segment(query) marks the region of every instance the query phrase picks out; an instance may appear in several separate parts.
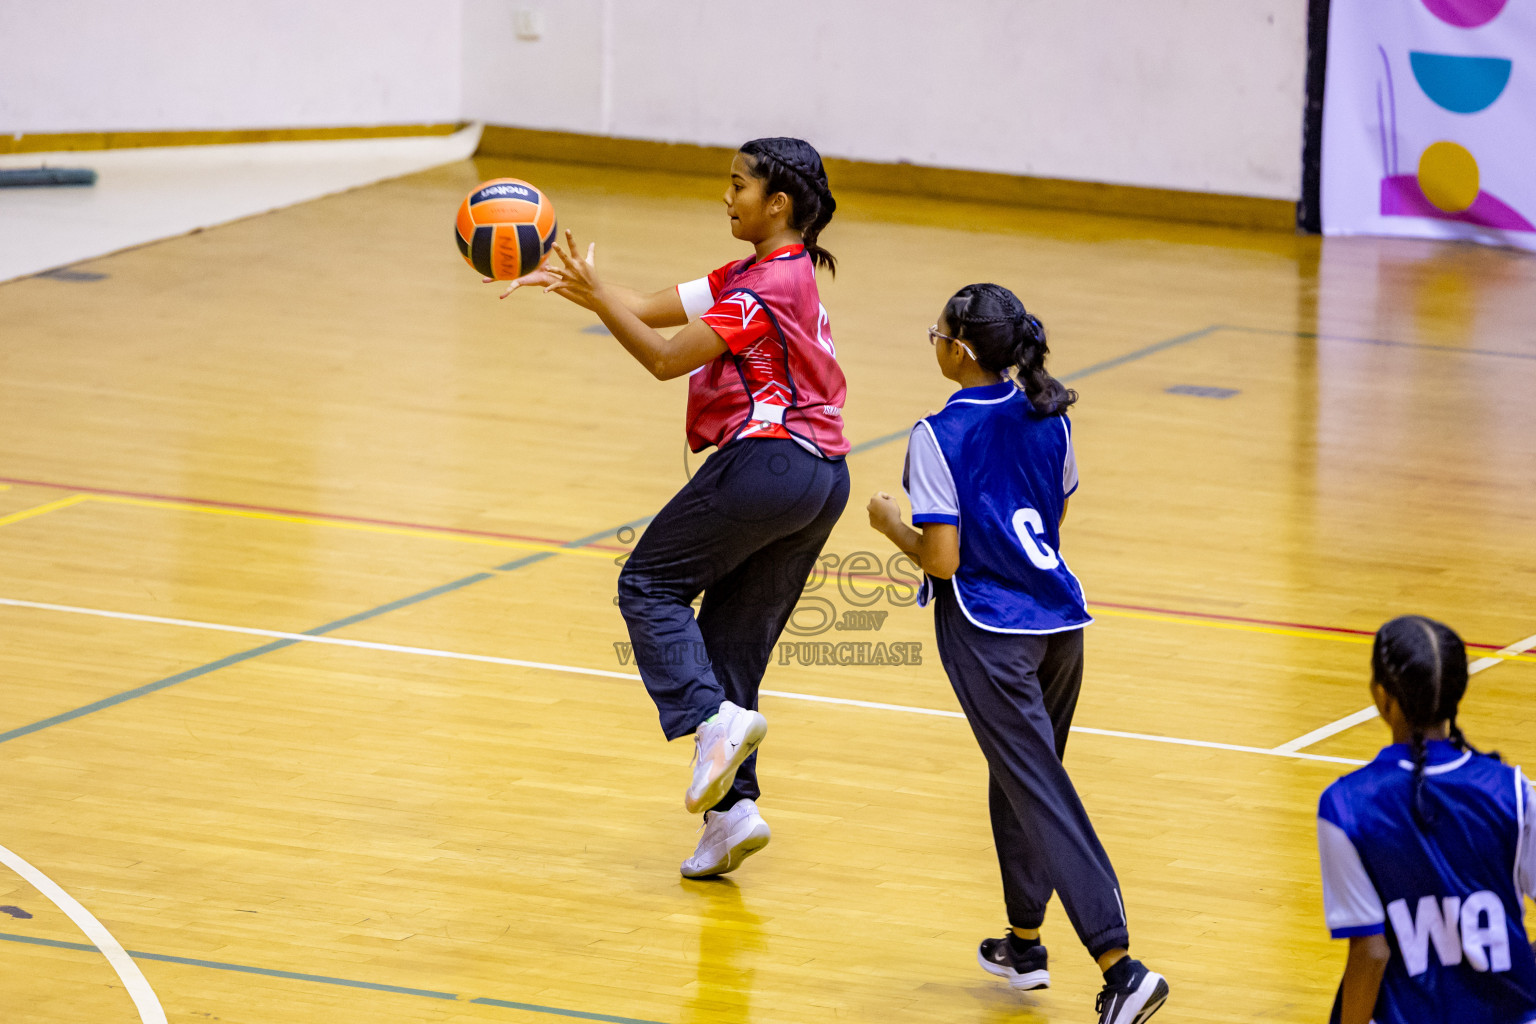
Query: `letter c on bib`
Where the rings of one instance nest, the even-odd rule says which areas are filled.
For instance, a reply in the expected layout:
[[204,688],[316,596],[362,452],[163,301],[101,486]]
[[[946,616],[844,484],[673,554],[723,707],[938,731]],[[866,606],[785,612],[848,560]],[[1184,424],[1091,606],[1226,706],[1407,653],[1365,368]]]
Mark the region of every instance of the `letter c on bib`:
[[1024,507],[1015,511],[1012,518],[1012,526],[1019,538],[1027,556],[1035,567],[1044,570],[1050,570],[1059,566],[1060,560],[1056,553],[1040,538],[1044,531],[1044,525],[1040,512],[1030,507]]

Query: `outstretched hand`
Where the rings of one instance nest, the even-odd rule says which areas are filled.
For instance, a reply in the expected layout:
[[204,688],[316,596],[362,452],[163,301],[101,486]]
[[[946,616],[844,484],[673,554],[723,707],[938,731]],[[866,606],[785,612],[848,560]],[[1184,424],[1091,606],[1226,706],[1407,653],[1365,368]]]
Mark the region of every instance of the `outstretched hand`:
[[[537,268],[530,273],[512,280],[499,298],[503,299],[519,288],[527,286],[546,286],[556,279],[548,267],[549,258],[547,254]],[[485,276],[483,283],[500,283],[498,279]]]
[[559,261],[559,267],[550,262],[546,264],[552,279],[544,288],[545,292],[552,292],[566,298],[587,309],[595,310],[598,304],[597,293],[601,287],[595,272],[595,243],[590,244],[585,258],[578,258],[574,255],[577,250],[572,233],[568,229],[566,233],[566,249],[555,243],[552,248],[552,253]]
[[[554,287],[561,281],[561,271],[552,265],[553,252],[545,255],[535,270],[511,281],[499,298],[505,298],[521,287],[538,286],[546,291],[559,290]],[[590,243],[584,262],[590,267],[595,267],[595,243]],[[565,233],[569,250],[575,252],[575,245],[571,230]],[[484,283],[497,283],[497,279],[487,277],[482,279]]]

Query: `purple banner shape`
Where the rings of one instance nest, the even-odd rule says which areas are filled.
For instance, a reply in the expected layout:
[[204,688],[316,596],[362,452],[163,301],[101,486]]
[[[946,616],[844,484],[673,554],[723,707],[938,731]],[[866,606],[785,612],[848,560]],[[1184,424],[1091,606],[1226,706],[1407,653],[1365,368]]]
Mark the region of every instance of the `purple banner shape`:
[[1446,212],[1433,205],[1424,195],[1416,177],[1412,175],[1399,175],[1382,178],[1380,194],[1380,211],[1383,216],[1397,216],[1420,217],[1467,223],[1496,229],[1529,232],[1536,232],[1536,227],[1511,207],[1485,191],[1480,191],[1472,205],[1466,210],[1454,213]]
[[1494,19],[1506,5],[1507,0],[1423,0],[1424,6],[1439,19],[1446,23],[1459,28],[1473,28],[1481,26]]

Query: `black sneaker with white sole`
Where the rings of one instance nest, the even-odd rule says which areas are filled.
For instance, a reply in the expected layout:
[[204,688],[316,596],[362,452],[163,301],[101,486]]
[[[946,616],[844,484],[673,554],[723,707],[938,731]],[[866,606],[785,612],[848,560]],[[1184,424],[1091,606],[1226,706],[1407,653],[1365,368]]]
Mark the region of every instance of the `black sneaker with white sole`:
[[979,965],[990,974],[1007,979],[1012,988],[1023,990],[1049,988],[1049,976],[1046,947],[1037,943],[1020,952],[1007,936],[983,940],[978,949],[977,956]]
[[1162,1007],[1169,994],[1169,986],[1162,976],[1149,970],[1137,960],[1125,957],[1113,965],[1105,974],[1105,985],[1095,1002],[1100,1024],[1141,1024]]

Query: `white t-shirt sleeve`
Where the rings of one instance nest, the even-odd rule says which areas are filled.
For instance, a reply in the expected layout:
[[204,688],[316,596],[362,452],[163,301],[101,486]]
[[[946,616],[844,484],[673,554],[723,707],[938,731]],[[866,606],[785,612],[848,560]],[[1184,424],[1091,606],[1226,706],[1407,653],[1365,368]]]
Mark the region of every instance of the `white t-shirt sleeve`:
[[714,306],[716,300],[708,277],[705,277],[677,285],[677,291],[687,317],[690,322],[697,319]]
[[1357,850],[1344,830],[1327,819],[1319,817],[1317,826],[1323,888],[1323,900],[1327,925],[1334,938],[1341,938],[1384,933],[1386,916],[1380,898],[1364,868]]
[[1074,446],[1071,431],[1063,416],[1062,421],[1064,430],[1066,434],[1066,446],[1063,470],[1063,497],[1070,497],[1079,486],[1079,478]]
[[959,526],[959,513],[957,493],[953,477],[931,428],[925,421],[918,421],[910,436],[904,484],[911,502],[913,524],[918,525],[926,523],[944,523]]
[[1517,848],[1515,880],[1522,893],[1536,900],[1536,805],[1536,788],[1517,770],[1515,774],[1518,789],[1517,794],[1518,805],[1521,811],[1520,832]]

